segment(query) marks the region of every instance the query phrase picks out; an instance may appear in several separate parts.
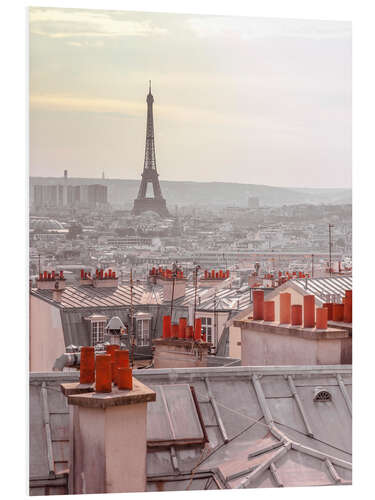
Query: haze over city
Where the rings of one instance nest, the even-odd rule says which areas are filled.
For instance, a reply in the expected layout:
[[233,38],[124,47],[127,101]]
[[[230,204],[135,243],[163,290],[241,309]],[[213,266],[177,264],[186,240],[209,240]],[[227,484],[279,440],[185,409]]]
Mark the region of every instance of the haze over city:
[[143,166],[146,110],[145,99],[150,78],[155,101],[154,108],[157,167],[162,181],[215,181],[297,187],[351,187],[351,24],[343,22],[270,19],[41,8],[31,8],[30,13],[30,176],[61,176],[65,168],[71,177],[101,177],[103,170],[108,178],[140,179]]

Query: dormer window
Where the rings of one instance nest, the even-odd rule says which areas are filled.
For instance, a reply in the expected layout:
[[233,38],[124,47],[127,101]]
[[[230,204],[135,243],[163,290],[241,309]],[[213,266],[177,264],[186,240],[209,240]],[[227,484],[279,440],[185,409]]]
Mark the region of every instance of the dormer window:
[[102,344],[104,341],[105,325],[106,327],[107,318],[106,316],[97,314],[93,314],[85,319],[90,321],[90,327],[91,345],[94,346],[98,344]]
[[151,329],[151,325],[152,317],[149,313],[140,313],[142,312],[136,314],[136,338],[137,346],[150,346]]
[[323,388],[317,388],[315,389],[314,402],[324,402],[331,401],[332,399],[331,393],[327,390]]
[[99,343],[103,343],[104,341],[104,332],[105,322],[103,321],[96,321],[98,322],[93,322],[91,326],[92,328],[91,332],[92,338],[92,345],[95,345]]
[[206,340],[209,344],[210,343],[214,344],[215,339],[214,338],[213,326],[211,317],[201,317],[202,327],[202,333],[206,335]]

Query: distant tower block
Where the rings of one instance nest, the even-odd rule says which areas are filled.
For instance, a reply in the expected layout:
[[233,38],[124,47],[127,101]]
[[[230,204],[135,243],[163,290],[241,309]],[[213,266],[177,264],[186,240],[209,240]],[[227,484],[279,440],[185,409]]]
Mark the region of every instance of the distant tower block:
[[67,179],[68,177],[68,171],[66,170],[64,170],[64,179]]
[[[154,140],[153,107],[154,98],[151,93],[151,82],[150,80],[149,88],[149,92],[147,96],[147,120],[146,137],[145,152],[144,167],[140,186],[137,198],[134,201],[133,214],[138,215],[146,211],[152,211],[157,213],[162,217],[167,217],[170,215],[167,209],[165,200],[162,195],[156,167],[155,147]],[[148,183],[151,183],[153,188],[153,197],[146,197]]]

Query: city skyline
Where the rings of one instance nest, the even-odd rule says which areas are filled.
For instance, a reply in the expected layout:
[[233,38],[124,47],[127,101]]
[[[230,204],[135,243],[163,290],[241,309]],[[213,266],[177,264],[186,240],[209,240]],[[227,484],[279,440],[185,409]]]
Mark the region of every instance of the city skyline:
[[161,181],[229,182],[287,187],[351,187],[351,24],[346,22],[287,20],[66,9],[32,8],[30,12],[30,176],[59,176],[67,168],[71,177],[101,177],[103,170],[109,178],[140,179],[143,163],[146,117],[146,97],[149,78],[153,83],[155,126],[156,159]]

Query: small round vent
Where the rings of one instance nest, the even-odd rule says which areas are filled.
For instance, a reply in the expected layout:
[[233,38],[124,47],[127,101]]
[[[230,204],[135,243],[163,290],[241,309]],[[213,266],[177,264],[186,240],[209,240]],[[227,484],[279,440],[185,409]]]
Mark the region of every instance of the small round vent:
[[324,389],[318,388],[320,389],[316,389],[314,398],[314,402],[322,402],[331,401],[332,399],[331,393],[325,389]]

